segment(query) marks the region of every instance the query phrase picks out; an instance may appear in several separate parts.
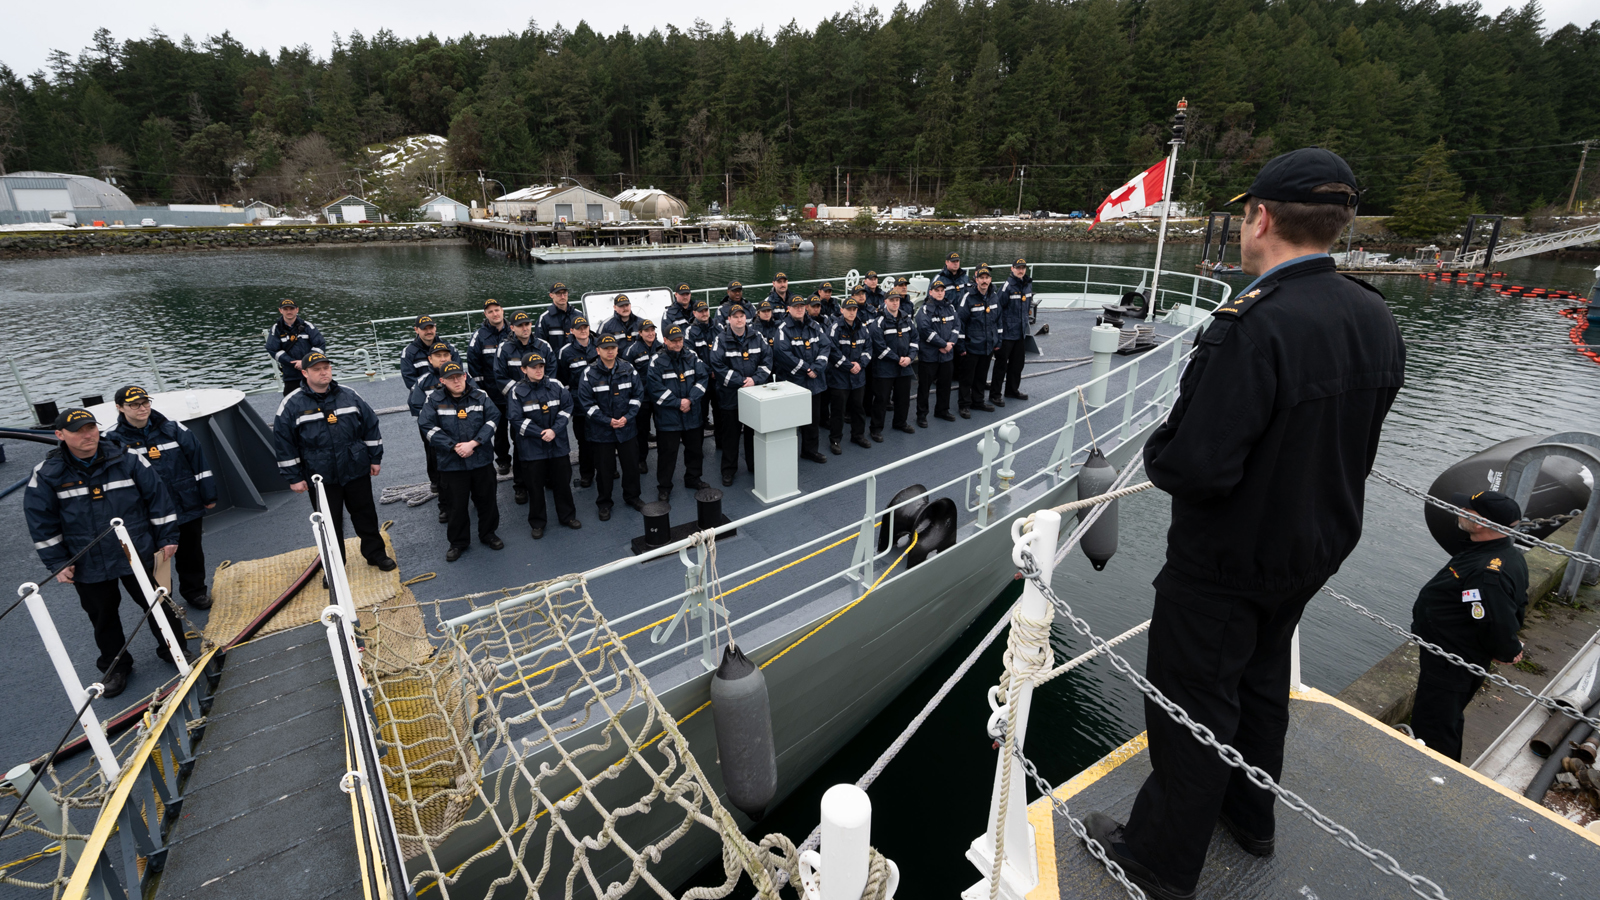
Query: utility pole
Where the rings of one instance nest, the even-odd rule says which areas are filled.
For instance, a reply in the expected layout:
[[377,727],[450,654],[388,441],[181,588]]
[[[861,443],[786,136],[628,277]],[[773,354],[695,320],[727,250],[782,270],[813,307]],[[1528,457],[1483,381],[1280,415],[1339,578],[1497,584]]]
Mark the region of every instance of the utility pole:
[[1583,148],[1578,169],[1566,207],[1566,212],[1571,213],[1575,204],[1576,194],[1580,185],[1586,161],[1587,154],[1594,141],[1585,139],[1582,143]]
[[836,166],[835,204],[835,205],[839,205],[840,167]]
[[731,172],[725,172],[725,196],[724,213],[726,214],[731,208]]
[[845,205],[846,207],[850,206],[851,201],[850,178],[850,174],[846,172],[845,179]]
[[1165,167],[1161,219],[1154,267],[1152,273],[1150,292],[1145,316],[1147,320],[1153,318],[1158,304],[1158,290],[1165,237],[1171,205],[1171,189],[1179,148],[1184,142],[1187,100],[1180,99],[1173,120],[1170,156]]
[[1023,185],[1025,182],[1025,177],[1026,167],[1021,165],[1019,177],[1019,189],[1016,215],[1020,216],[1020,208],[1022,203],[1023,189]]

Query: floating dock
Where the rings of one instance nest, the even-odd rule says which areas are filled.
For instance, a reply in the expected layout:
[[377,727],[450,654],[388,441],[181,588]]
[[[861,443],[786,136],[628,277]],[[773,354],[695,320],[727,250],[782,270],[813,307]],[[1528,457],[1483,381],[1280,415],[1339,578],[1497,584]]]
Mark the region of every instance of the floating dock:
[[648,259],[688,256],[728,256],[754,253],[756,246],[746,226],[733,222],[715,222],[669,225],[658,223],[605,224],[598,223],[560,224],[527,224],[490,220],[474,220],[461,223],[461,234],[472,245],[509,258],[543,263]]

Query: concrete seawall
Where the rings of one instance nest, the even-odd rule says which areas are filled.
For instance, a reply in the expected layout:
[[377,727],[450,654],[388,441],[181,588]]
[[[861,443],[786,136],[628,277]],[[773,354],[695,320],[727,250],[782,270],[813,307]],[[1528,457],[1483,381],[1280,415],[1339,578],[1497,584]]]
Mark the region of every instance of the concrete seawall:
[[293,225],[218,227],[54,230],[34,232],[0,232],[0,258],[36,258],[66,255],[122,253],[147,253],[381,243],[459,241],[458,227],[453,224],[424,223],[384,225]]

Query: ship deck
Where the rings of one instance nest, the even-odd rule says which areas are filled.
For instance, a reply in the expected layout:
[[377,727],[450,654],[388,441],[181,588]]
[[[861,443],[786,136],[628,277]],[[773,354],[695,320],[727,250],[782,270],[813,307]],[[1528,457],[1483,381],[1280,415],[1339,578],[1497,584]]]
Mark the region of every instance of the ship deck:
[[[1484,776],[1418,745],[1397,731],[1319,691],[1308,689],[1293,694],[1282,784],[1375,847],[1390,853],[1405,870],[1432,879],[1454,900],[1527,896],[1546,898],[1590,898],[1600,877],[1600,835],[1590,833]],[[1276,852],[1260,859],[1243,852],[1219,824],[1197,890],[1198,898],[1355,898],[1411,896],[1404,881],[1383,872],[1309,820],[1279,804],[1277,811]],[[1089,854],[1047,797],[1029,804],[1041,880],[1027,900],[1118,898],[1127,894]],[[1053,791],[1078,818],[1096,809],[1124,822],[1151,767],[1143,733]]]

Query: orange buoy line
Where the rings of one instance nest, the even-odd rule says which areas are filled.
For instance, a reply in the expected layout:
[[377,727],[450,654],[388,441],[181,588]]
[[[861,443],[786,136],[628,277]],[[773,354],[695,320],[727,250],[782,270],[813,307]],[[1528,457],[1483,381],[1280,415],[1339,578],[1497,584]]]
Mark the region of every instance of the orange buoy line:
[[1600,353],[1588,346],[1584,339],[1584,335],[1589,323],[1586,313],[1586,306],[1579,306],[1560,310],[1560,314],[1574,320],[1575,324],[1569,329],[1569,339],[1580,353],[1600,365]]

